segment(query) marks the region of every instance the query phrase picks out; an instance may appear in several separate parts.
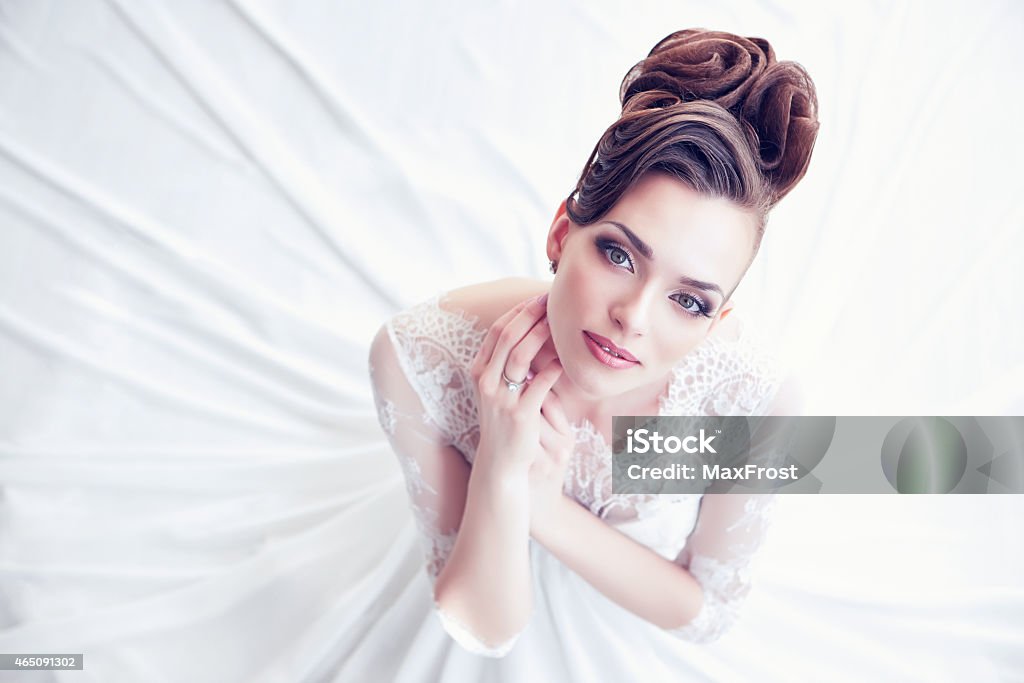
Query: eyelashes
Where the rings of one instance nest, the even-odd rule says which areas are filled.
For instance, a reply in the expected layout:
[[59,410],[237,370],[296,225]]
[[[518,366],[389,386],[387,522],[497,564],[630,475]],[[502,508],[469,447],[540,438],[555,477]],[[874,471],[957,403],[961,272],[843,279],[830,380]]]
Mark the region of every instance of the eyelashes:
[[[606,261],[617,267],[628,263],[630,272],[635,272],[636,259],[633,253],[623,245],[610,239],[600,238],[596,240],[596,244]],[[693,317],[712,317],[711,307],[701,298],[693,294],[681,292],[674,294],[671,298],[676,301],[684,312]],[[687,301],[691,301],[698,306],[698,310],[693,310],[683,304]]]

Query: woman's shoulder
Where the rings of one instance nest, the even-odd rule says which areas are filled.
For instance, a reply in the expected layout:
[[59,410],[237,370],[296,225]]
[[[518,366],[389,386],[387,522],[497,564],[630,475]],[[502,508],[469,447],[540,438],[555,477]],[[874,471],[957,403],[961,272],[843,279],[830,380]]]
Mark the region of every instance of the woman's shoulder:
[[703,344],[686,356],[674,369],[666,402],[667,409],[674,413],[708,415],[740,415],[763,414],[767,411],[785,376],[777,354],[770,341],[749,318],[733,313],[716,327]]
[[443,310],[463,316],[472,321],[477,328],[486,331],[497,318],[523,300],[540,295],[549,290],[550,284],[541,280],[519,277],[510,277],[466,286],[448,291],[438,296],[438,304]]
[[469,370],[490,324],[517,302],[546,290],[546,283],[522,278],[508,278],[468,286],[435,294],[393,315],[384,326],[394,352],[394,361],[420,399],[424,410],[450,442],[465,454],[475,451],[476,406]]
[[501,280],[479,283],[438,293],[394,315],[385,325],[398,350],[405,356],[417,359],[416,365],[427,365],[427,360],[436,361],[436,356],[443,356],[445,364],[450,367],[469,366],[492,323],[506,311],[522,300],[547,290],[546,282],[523,278],[506,278]]

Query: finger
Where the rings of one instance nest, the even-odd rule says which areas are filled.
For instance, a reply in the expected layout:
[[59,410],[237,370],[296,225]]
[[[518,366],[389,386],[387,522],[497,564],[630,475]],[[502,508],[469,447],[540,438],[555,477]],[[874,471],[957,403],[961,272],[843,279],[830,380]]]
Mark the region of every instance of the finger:
[[540,411],[541,403],[562,374],[563,368],[557,356],[549,362],[534,378],[522,393],[521,402],[522,408],[535,414]]
[[[499,333],[493,352],[485,368],[484,373],[490,381],[497,382],[501,379],[501,373],[506,370],[507,359],[511,351],[546,313],[546,297],[531,300],[516,313],[512,317]],[[517,377],[509,375],[509,379],[516,381],[520,380],[525,376],[525,371]]]
[[563,406],[561,400],[554,391],[549,391],[545,397],[541,407],[541,412],[547,422],[558,432],[564,435],[569,435],[571,432],[571,425],[566,414]]
[[546,315],[534,325],[520,342],[511,350],[505,363],[504,370],[506,376],[514,381],[521,381],[530,376],[530,366],[545,343],[550,337],[550,328]]
[[490,362],[500,334],[507,324],[528,304],[530,300],[526,300],[517,304],[495,320],[489,328],[471,367],[471,373],[481,375]]
[[500,333],[512,318],[524,308],[528,301],[524,301],[517,304],[497,318],[490,326],[478,353],[478,357],[482,359],[481,367],[485,366],[489,362]]

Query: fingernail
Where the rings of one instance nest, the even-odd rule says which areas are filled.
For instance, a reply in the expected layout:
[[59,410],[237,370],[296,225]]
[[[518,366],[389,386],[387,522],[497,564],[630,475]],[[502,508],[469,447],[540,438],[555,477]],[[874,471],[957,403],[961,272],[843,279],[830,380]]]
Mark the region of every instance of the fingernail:
[[539,297],[538,301],[542,306],[545,305],[548,299],[548,293],[545,293],[545,294],[540,297]]

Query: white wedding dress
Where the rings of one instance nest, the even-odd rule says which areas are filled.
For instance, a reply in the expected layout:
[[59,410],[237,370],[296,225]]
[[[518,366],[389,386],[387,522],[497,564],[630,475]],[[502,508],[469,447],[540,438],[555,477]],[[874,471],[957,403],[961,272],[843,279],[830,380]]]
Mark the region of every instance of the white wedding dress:
[[[703,680],[707,673],[694,667],[700,645],[718,639],[735,622],[751,585],[751,564],[767,530],[774,494],[623,495],[611,493],[611,452],[601,432],[586,420],[574,427],[576,446],[563,491],[608,524],[661,555],[688,568],[704,590],[703,608],[696,619],[676,630],[663,630],[610,601],[533,540],[530,545],[535,604],[529,624],[513,640],[497,646],[486,646],[432,603],[431,583],[443,567],[457,533],[458,521],[444,509],[442,495],[452,471],[444,457],[465,457],[471,464],[479,441],[475,392],[468,370],[487,330],[440,294],[392,317],[371,348],[370,367],[379,419],[401,464],[425,555],[425,571],[418,571],[410,585],[386,587],[397,594],[374,602],[388,605],[366,623],[366,632],[335,673],[337,681],[562,681]],[[660,415],[764,415],[778,390],[780,377],[772,357],[763,351],[752,331],[742,324],[737,340],[708,339],[678,365],[660,402]]]

